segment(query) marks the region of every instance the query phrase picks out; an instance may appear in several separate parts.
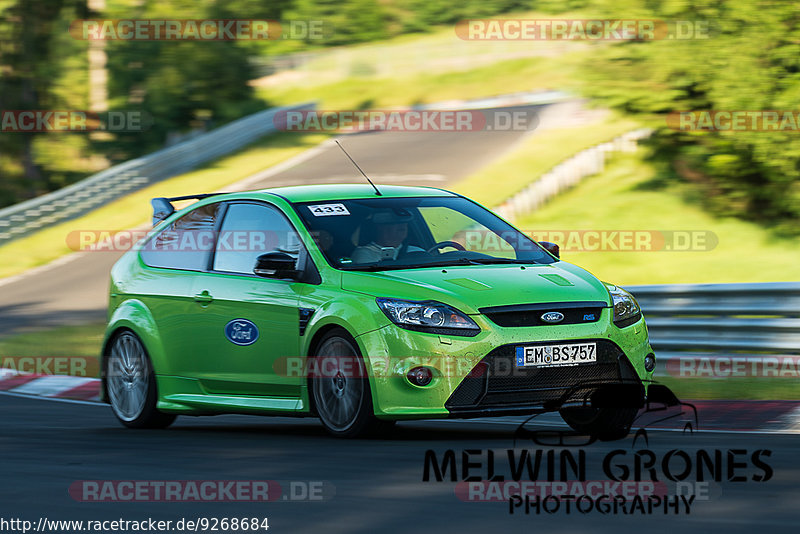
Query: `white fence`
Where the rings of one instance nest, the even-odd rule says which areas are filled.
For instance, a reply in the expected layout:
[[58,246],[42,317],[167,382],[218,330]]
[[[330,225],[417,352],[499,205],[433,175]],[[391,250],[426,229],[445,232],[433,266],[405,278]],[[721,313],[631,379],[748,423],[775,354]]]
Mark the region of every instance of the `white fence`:
[[643,128],[628,132],[608,142],[603,143],[582,151],[557,165],[521,191],[505,201],[499,206],[494,208],[495,212],[508,220],[512,220],[520,215],[528,213],[537,209],[554,196],[572,187],[585,177],[596,174],[604,170],[607,155],[612,152],[635,152],[639,140],[648,137],[653,131],[649,129]]

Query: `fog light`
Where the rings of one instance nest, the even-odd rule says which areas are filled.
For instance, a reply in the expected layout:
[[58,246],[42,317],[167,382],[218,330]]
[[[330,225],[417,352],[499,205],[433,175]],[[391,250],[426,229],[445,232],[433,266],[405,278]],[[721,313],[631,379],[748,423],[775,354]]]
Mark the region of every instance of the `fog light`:
[[424,367],[417,367],[412,369],[407,373],[407,377],[410,382],[414,385],[422,387],[429,385],[432,381],[433,375],[432,371],[428,368]]
[[644,360],[644,366],[646,371],[648,372],[652,372],[655,368],[656,364],[656,360],[654,354],[651,353],[646,356]]

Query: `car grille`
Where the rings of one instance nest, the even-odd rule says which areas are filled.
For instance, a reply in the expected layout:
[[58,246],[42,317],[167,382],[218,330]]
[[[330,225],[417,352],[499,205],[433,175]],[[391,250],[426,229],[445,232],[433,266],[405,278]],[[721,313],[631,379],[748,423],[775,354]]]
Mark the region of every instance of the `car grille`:
[[[597,386],[620,383],[625,379],[638,379],[636,373],[621,349],[611,341],[599,339],[591,340],[561,340],[556,343],[597,342],[597,363],[555,367],[515,367],[515,348],[521,344],[506,345],[496,348],[483,358],[455,390],[445,404],[446,408],[452,412],[486,410],[498,408],[531,407],[543,407],[550,404],[556,407],[563,402],[582,401]],[[555,341],[524,343],[524,346],[555,344]]]
[[557,322],[558,325],[588,323],[595,322],[599,319],[603,308],[608,307],[607,303],[600,301],[584,301],[580,302],[563,302],[486,307],[478,310],[498,326],[506,327],[550,326],[554,324],[541,320],[544,313],[551,312],[558,312],[563,314],[563,320]]

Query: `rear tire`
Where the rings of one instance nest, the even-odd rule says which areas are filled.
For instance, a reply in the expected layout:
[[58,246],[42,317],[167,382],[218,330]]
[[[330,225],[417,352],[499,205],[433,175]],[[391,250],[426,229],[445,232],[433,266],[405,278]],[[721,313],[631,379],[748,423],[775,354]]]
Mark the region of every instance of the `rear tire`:
[[105,365],[105,384],[112,410],[122,424],[130,428],[166,428],[175,421],[177,415],[160,412],[156,407],[158,397],[155,376],[150,359],[141,341],[133,332],[125,330],[117,334],[111,342]]
[[327,432],[336,437],[347,438],[374,436],[385,434],[393,427],[395,422],[376,419],[374,413],[370,385],[365,366],[357,345],[353,338],[343,330],[337,329],[326,334],[320,341],[314,353],[316,373],[310,378],[310,388],[315,408],[320,419]]
[[638,412],[636,408],[610,407],[598,408],[586,407],[562,408],[559,413],[567,424],[577,432],[595,437],[601,441],[612,441],[622,439],[626,437]]

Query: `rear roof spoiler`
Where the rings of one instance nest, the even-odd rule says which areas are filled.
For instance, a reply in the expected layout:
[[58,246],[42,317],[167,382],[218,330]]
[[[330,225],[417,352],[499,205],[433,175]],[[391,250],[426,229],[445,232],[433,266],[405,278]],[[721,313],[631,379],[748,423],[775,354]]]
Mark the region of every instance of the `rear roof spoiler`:
[[200,194],[166,198],[167,197],[156,197],[151,200],[151,204],[153,208],[152,224],[155,226],[162,221],[174,213],[175,209],[171,202],[196,199],[196,200],[201,200],[215,195],[226,194],[224,193],[211,193],[209,194]]

